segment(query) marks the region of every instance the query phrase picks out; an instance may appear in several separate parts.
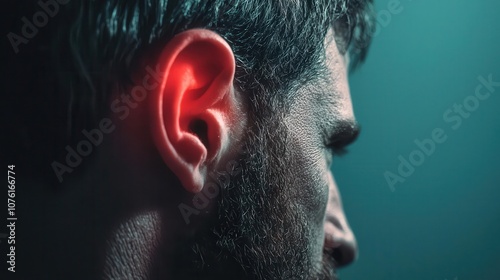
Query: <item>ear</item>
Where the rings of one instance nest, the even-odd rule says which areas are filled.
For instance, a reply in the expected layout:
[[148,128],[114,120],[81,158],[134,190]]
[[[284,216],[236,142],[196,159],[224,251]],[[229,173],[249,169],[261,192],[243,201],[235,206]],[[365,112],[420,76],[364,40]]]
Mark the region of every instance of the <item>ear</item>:
[[162,84],[159,91],[155,92],[150,100],[152,101],[151,120],[153,137],[158,151],[166,164],[177,176],[186,190],[195,193],[201,191],[207,178],[207,170],[221,159],[230,144],[229,132],[234,118],[232,116],[236,109],[233,83],[235,68],[235,62],[233,53],[230,47],[223,38],[211,31],[203,29],[191,29],[177,35],[169,41],[162,51],[159,62],[164,72],[161,73]]

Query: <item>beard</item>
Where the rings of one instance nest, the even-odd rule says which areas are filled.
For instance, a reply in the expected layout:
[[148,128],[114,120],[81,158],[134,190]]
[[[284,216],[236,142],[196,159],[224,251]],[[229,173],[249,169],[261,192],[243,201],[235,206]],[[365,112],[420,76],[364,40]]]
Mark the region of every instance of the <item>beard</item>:
[[275,116],[266,120],[262,117],[253,121],[255,127],[248,132],[243,145],[243,152],[239,161],[242,171],[236,176],[232,176],[228,184],[221,187],[215,206],[204,227],[198,230],[191,236],[184,237],[183,242],[179,242],[175,251],[175,261],[171,279],[329,279],[337,279],[335,273],[335,262],[328,252],[323,251],[323,260],[321,264],[314,248],[318,235],[311,232],[307,216],[296,200],[300,197],[299,190],[294,190],[294,169],[291,165],[292,156],[287,141],[287,129],[279,117]]

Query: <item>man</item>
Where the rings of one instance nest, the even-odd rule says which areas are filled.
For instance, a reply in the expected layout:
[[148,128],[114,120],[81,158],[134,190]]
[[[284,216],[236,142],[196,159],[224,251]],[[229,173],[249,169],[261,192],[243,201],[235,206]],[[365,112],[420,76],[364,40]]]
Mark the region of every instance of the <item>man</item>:
[[[353,64],[364,59],[371,31],[371,1],[356,0],[278,1],[194,1],[139,0],[135,1],[43,1],[19,7],[13,19],[15,28],[9,31],[11,76],[9,91],[28,96],[23,102],[12,99],[20,113],[15,130],[17,167],[32,161],[33,168],[17,181],[24,186],[18,195],[21,224],[17,230],[19,247],[17,269],[19,274],[43,279],[335,279],[335,268],[351,263],[356,257],[357,246],[342,209],[341,200],[330,169],[333,155],[354,140],[359,131],[353,114],[347,79],[349,59]],[[40,10],[50,16],[47,25],[39,25]],[[41,38],[24,36],[35,29]],[[20,14],[34,14],[20,21]],[[30,81],[26,86],[20,78]]]

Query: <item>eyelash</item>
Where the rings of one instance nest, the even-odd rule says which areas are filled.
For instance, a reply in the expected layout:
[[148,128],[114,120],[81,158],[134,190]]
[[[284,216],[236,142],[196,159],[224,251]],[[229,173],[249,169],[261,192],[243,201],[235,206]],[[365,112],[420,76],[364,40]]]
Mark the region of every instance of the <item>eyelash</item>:
[[323,133],[323,137],[324,148],[328,150],[333,157],[340,157],[344,156],[349,153],[348,147],[357,139],[360,130],[359,125],[350,123],[346,123],[341,125],[336,128],[336,133],[329,133],[326,129]]
[[349,153],[349,151],[347,147],[340,147],[335,143],[326,143],[325,146],[331,153],[333,156],[338,157],[342,157]]

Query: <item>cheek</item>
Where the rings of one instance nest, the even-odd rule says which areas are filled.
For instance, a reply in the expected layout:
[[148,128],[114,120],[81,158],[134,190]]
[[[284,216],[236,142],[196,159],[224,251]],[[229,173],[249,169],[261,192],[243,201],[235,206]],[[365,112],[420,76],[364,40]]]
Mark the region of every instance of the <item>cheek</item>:
[[285,119],[285,123],[288,131],[288,145],[291,156],[289,177],[293,180],[291,186],[296,192],[296,200],[301,212],[305,214],[305,221],[303,221],[303,225],[307,232],[311,254],[309,258],[317,263],[321,263],[324,241],[324,222],[328,200],[329,191],[328,184],[328,177],[330,173],[322,136],[323,134],[321,124],[328,115],[329,111],[324,109],[324,104],[329,104],[324,96],[318,96],[317,92],[320,92],[317,85],[312,90],[304,89],[302,93],[293,105],[289,114]]
[[292,163],[290,177],[293,181],[291,188],[297,191],[294,196],[297,207],[296,211],[300,211],[304,216],[301,225],[307,233],[307,237],[309,249],[309,259],[313,261],[313,264],[317,265],[321,264],[324,241],[324,223],[329,191],[326,179],[328,172],[325,172],[326,164],[323,155],[309,143],[307,135],[302,135],[301,137],[293,139],[293,144],[289,145],[293,150],[292,155]]
[[306,115],[302,113],[301,117],[292,117],[286,121],[289,136],[287,145],[290,151],[290,174],[291,188],[294,192],[294,196],[301,211],[307,215],[308,222],[316,228],[322,228],[328,197],[328,184],[327,178],[328,170],[326,162],[326,158],[319,141],[319,133]]

